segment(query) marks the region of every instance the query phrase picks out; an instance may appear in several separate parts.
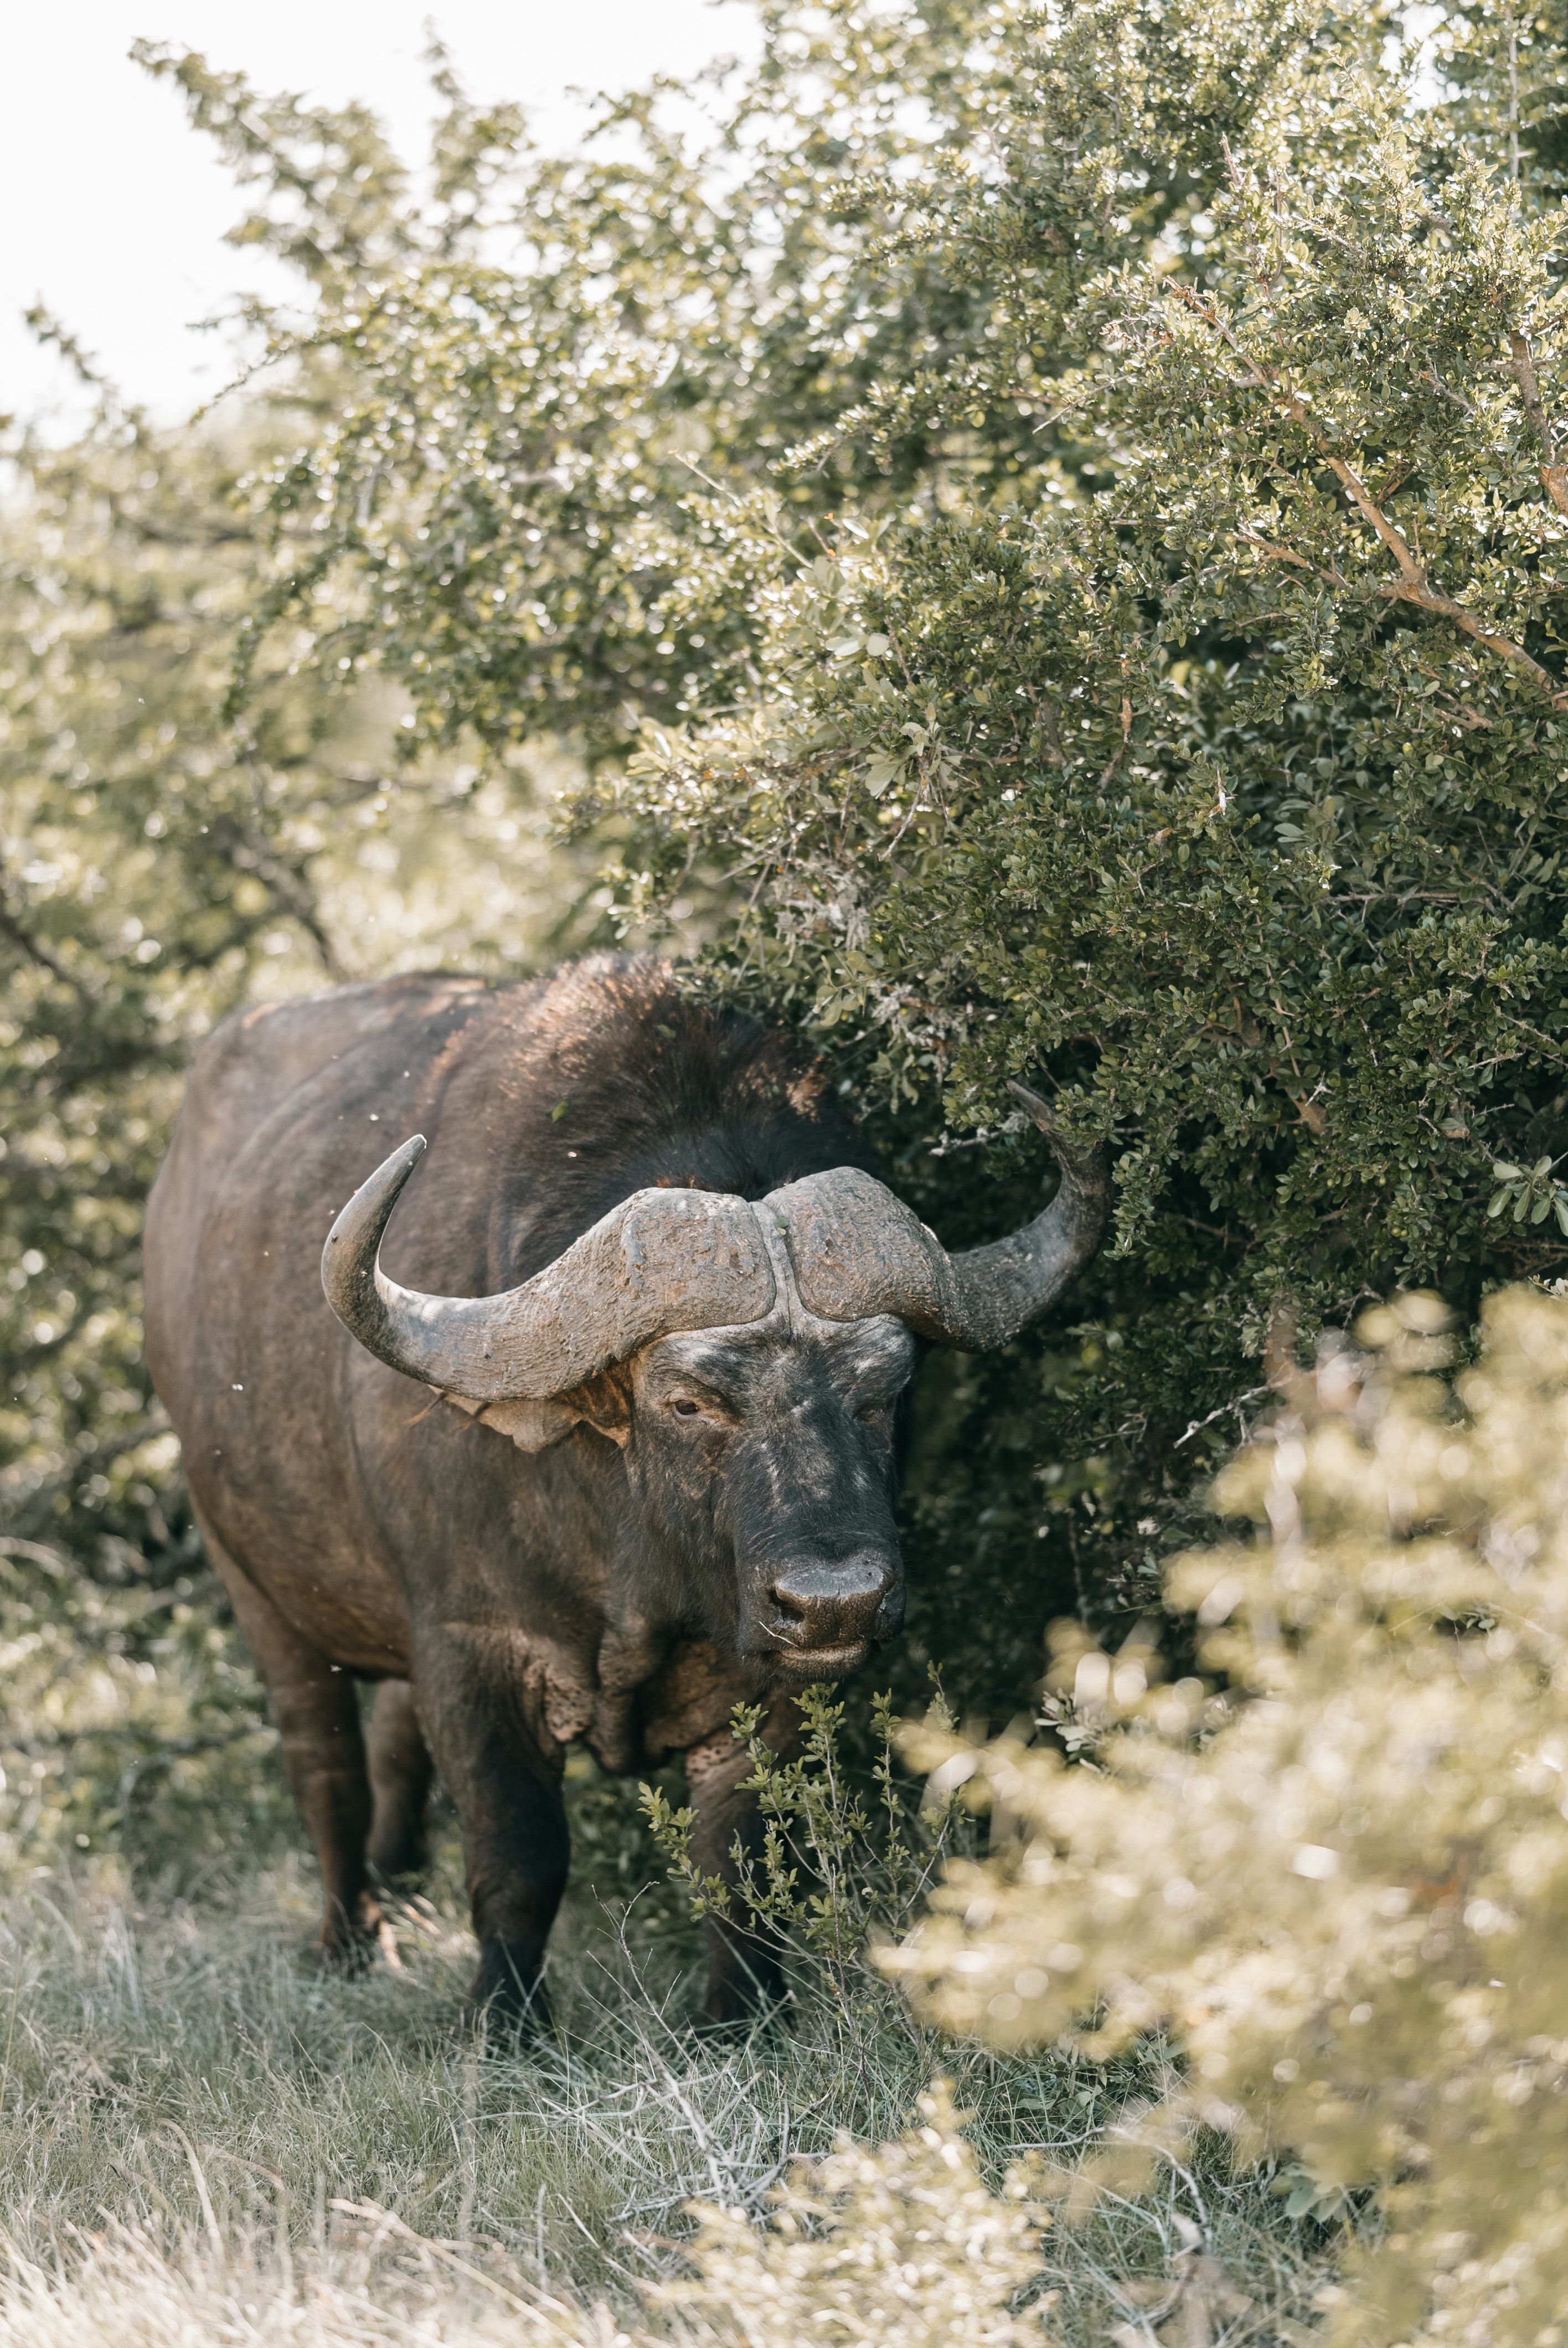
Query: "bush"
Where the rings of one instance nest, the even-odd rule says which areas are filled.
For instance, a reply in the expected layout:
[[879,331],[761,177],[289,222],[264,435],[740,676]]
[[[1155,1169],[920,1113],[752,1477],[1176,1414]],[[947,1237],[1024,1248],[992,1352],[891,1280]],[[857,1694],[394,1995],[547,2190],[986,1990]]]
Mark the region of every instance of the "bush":
[[[904,1189],[952,1243],[989,1233],[1037,1200],[1050,1161],[1004,1090],[1024,1075],[1117,1157],[1116,1239],[1048,1332],[931,1386],[927,1482],[911,1508],[915,1602],[901,1701],[938,1660],[961,1701],[1007,1706],[1030,1676],[1037,1624],[1071,1600],[1087,1618],[1153,1601],[1163,1552],[1194,1534],[1194,1476],[1233,1440],[1276,1306],[1328,1323],[1396,1282],[1430,1282],[1468,1312],[1497,1278],[1555,1273],[1564,1260],[1563,947],[1564,635],[1561,25],[1555,13],[1450,5],[1420,41],[1393,9],[1187,0],[951,0],[913,15],[867,0],[778,1],[754,71],[712,84],[712,133],[676,128],[657,92],[603,105],[599,137],[568,162],[529,160],[512,113],[470,107],[442,68],[456,179],[423,210],[376,164],[351,205],[311,175],[366,130],[263,101],[193,59],[160,63],[261,189],[253,233],[308,261],[316,304],[308,335],[274,325],[280,364],[330,372],[332,406],[253,485],[276,564],[251,631],[326,677],[378,669],[408,694],[411,747],[474,730],[494,757],[548,729],[575,740],[588,770],[576,817],[599,840],[620,930],[713,933],[699,983],[801,1023],[833,1052]],[[503,266],[494,227],[521,227],[528,265]]]
[[[753,1922],[795,1961],[805,1993],[828,2004],[851,2036],[863,2020],[874,2029],[890,2015],[886,1987],[875,1967],[874,1945],[889,1941],[912,1925],[948,1860],[972,1848],[972,1821],[957,1799],[926,1804],[896,1763],[891,1695],[872,1697],[868,1721],[857,1717],[845,1734],[846,1704],[824,1686],[807,1689],[797,1701],[801,1718],[797,1757],[782,1762],[759,1737],[761,1707],[738,1707],[733,1735],[747,1746],[753,1767],[744,1787],[755,1794],[762,1840],[754,1853],[736,1846],[734,1882],[701,1873],[691,1856],[692,1808],[673,1807],[661,1788],[643,1785],[641,1804],[671,1883],[684,1889],[691,1914]],[[926,1717],[938,1733],[955,1725],[939,1690]],[[870,1766],[856,1766],[868,1746]]]
[[[1563,473],[1556,435],[1564,355],[1560,222],[1525,151],[1512,177],[1477,153],[1474,109],[1421,110],[1322,13],[1282,14],[1249,81],[1235,64],[1250,11],[1115,8],[1009,16],[1016,45],[994,63],[995,170],[941,147],[881,190],[890,272],[913,252],[985,308],[975,381],[918,386],[926,423],[1043,416],[1037,458],[999,491],[968,485],[913,520],[844,511],[802,547],[767,489],[709,514],[716,552],[688,549],[685,586],[745,560],[759,621],[756,688],[645,736],[613,801],[639,825],[624,905],[641,917],[705,862],[739,877],[745,905],[715,953],[712,983],[792,1011],[840,1055],[928,1220],[966,1239],[1015,1199],[1030,1148],[1004,1080],[1045,1084],[1073,1131],[1116,1152],[1115,1242],[1065,1304],[1066,1327],[1013,1356],[962,1432],[988,1452],[999,1391],[1034,1384],[1030,1462],[1086,1492],[1093,1604],[1137,1598],[1146,1540],[1165,1533],[1205,1425],[1253,1387],[1269,1320],[1285,1301],[1311,1326],[1398,1282],[1433,1283],[1468,1311],[1500,1276],[1555,1272],[1564,1261],[1563,877],[1558,849],[1568,773]],[[916,394],[889,381],[810,453],[882,449]],[[995,1481],[1015,1518],[1008,1570],[1030,1559],[1027,1485],[1004,1454]],[[1215,77],[1173,91],[1157,56],[1190,40]],[[967,1138],[1000,1179],[985,1200]]]
[[1039,2317],[1014,2313],[1014,2300],[1040,2272],[1035,2238],[1042,2214],[1029,2208],[1026,2174],[1011,2172],[999,2197],[987,2188],[945,2089],[921,2097],[919,2127],[875,2154],[843,2140],[831,2157],[798,2173],[775,2197],[769,2229],[760,2234],[741,2212],[703,2207],[691,2250],[696,2280],[664,2287],[663,2296],[674,2305],[714,2311],[721,2336],[742,2339],[747,2348],[794,2348],[804,2337],[854,2344],[856,2348],[1016,2348],[1043,2339]]
[[1568,1302],[1517,1288],[1488,1300],[1480,1358],[1449,1385],[1443,1307],[1419,1294],[1364,1316],[1357,1350],[1326,1350],[1314,1375],[1290,1373],[1286,1409],[1220,1478],[1215,1505],[1258,1526],[1256,1539],[1187,1554],[1170,1569],[1171,1602],[1197,1612],[1204,1663],[1222,1681],[1162,1683],[1147,1644],[1111,1653],[1068,1632],[1057,1672],[1102,1735],[1091,1767],[1009,1738],[979,1749],[922,1730],[914,1740],[940,1792],[961,1785],[1002,1812],[1004,1853],[956,1870],[932,1917],[887,1961],[943,2025],[1010,2045],[1052,2039],[1100,2054],[1167,2023],[1186,2052],[1186,2076],[1126,2131],[1102,2168],[1122,2180],[1198,2130],[1223,2131],[1242,2160],[1285,2153],[1303,2165],[1307,2202],[1327,2213],[1369,2188],[1380,2218],[1350,2248],[1330,2336],[1356,2342],[1541,2343],[1558,2339],[1568,2282],[1568,2046],[1562,2031],[1568,1952]]

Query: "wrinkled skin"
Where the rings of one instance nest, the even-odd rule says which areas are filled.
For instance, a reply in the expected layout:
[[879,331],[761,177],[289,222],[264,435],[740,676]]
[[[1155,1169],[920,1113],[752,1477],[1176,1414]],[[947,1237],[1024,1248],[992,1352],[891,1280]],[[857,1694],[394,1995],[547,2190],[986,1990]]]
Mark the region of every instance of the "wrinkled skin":
[[854,1670],[903,1625],[903,1580],[893,1516],[895,1424],[898,1401],[914,1366],[915,1343],[898,1323],[884,1318],[837,1325],[814,1321],[797,1308],[749,1329],[676,1336],[651,1345],[631,1363],[624,1440],[627,1474],[648,1538],[706,1583],[706,1619],[716,1623],[733,1607],[733,1651],[745,1664],[787,1686]]
[[[696,1816],[693,1852],[703,1871],[727,1875],[754,1821],[738,1786],[750,1766],[726,1725],[737,1702],[762,1702],[768,1742],[789,1750],[801,1686],[856,1668],[900,1626],[904,1596],[894,1519],[897,1406],[917,1348],[898,1321],[817,1322],[801,1306],[782,1255],[775,1306],[764,1322],[661,1339],[560,1401],[558,1441],[527,1451],[507,1435],[504,1412],[475,1413],[370,1358],[332,1318],[316,1268],[327,1225],[392,1142],[417,1128],[430,1138],[428,1162],[393,1220],[384,1254],[393,1277],[449,1294],[490,1294],[529,1276],[625,1195],[662,1182],[753,1197],[829,1167],[866,1162],[813,1065],[787,1040],[684,1003],[658,965],[600,963],[526,987],[407,979],[241,1014],[205,1046],[147,1220],[148,1344],[155,1379],[181,1437],[195,1511],[275,1707],[289,1779],[322,1862],[327,1949],[350,1956],[378,1932],[375,1881],[417,1866],[432,1768],[438,1769],[460,1817],[479,1961],[470,2001],[497,2022],[538,2013],[540,1968],[569,1856],[560,1782],[566,1746],[581,1737],[610,1770],[644,1771],[683,1754]],[[728,2024],[776,1986],[773,1952],[743,1925],[712,1929],[704,2019]],[[366,1731],[354,1681],[376,1684]]]

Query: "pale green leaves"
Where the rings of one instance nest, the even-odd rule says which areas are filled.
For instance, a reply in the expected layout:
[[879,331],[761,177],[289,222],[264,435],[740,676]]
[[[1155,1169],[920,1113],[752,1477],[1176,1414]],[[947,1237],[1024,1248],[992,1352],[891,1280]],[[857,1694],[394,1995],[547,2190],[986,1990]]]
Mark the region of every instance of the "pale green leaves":
[[1568,1237],[1568,1186],[1553,1179],[1554,1166],[1561,1161],[1542,1156],[1528,1170],[1503,1160],[1494,1160],[1491,1171],[1496,1188],[1487,1209],[1488,1220],[1499,1220],[1511,1207],[1512,1222],[1540,1225],[1552,1213],[1563,1235]]

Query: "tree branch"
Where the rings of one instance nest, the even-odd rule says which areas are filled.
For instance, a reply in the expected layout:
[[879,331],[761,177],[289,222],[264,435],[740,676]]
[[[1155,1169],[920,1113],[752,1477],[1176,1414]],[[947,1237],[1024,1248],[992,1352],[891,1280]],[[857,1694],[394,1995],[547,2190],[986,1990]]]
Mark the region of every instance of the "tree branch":
[[96,1006],[100,1000],[90,983],[68,969],[51,950],[31,933],[12,911],[4,889],[4,882],[0,880],[0,935],[7,939],[27,958],[77,994]]
[[[1460,632],[1533,678],[1556,710],[1568,712],[1568,693],[1522,646],[1483,623],[1460,603],[1432,585],[1425,566],[1396,524],[1387,516],[1349,464],[1340,457],[1307,402],[1272,368],[1248,353],[1213,305],[1186,286],[1168,284],[1162,290],[1180,300],[1217,335],[1247,371],[1253,386],[1266,393],[1282,411],[1306,433],[1365,521],[1393,558],[1399,574],[1397,582],[1380,585],[1376,592],[1388,600],[1407,602],[1450,621]],[[1542,479],[1546,483],[1548,468],[1542,465]]]
[[340,983],[353,975],[346,968],[323,922],[314,896],[305,878],[276,851],[258,825],[245,825],[231,819],[229,822],[212,826],[213,847],[235,867],[260,880],[282,912],[297,922],[311,940],[328,976]]
[[1241,541],[1255,548],[1271,561],[1290,566],[1348,592],[1350,583],[1332,563],[1326,569],[1313,563],[1294,551],[1265,538],[1255,531],[1243,528],[1235,533]]
[[1510,335],[1511,369],[1519,386],[1528,420],[1536,434],[1540,444],[1539,478],[1558,510],[1568,516],[1568,468],[1560,461],[1555,439],[1546,415],[1528,340],[1516,330]]

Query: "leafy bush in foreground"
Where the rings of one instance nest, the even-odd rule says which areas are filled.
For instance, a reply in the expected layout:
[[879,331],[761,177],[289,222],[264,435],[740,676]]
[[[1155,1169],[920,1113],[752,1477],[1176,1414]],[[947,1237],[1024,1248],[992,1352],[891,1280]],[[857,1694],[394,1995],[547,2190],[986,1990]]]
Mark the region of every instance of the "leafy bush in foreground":
[[1369,2187],[1382,2219],[1351,2252],[1343,2289],[1330,2293],[1335,2340],[1550,2348],[1568,2297],[1568,1302],[1517,1288],[1488,1301],[1481,1357],[1449,1385],[1441,1305],[1418,1295],[1367,1314],[1357,1351],[1327,1351],[1314,1376],[1292,1375],[1286,1410],[1219,1479],[1218,1506],[1257,1525],[1257,1538],[1184,1556],[1171,1568],[1172,1602],[1196,1611],[1204,1665],[1224,1677],[1222,1694],[1194,1678],[1152,1686],[1150,1649],[1068,1642],[1060,1666],[1081,1709],[1106,1725],[1092,1769],[1004,1740],[979,1750],[920,1731],[921,1758],[1005,1812],[1004,1853],[956,1871],[933,1916],[888,1960],[941,2023],[1009,2044],[1053,2039],[1104,2052],[1167,2018],[1187,2053],[1189,2075],[1105,2157],[1103,2173],[1127,2172],[1201,2127],[1231,2134],[1239,2156],[1294,2151],[1326,2200]]
[[734,2333],[749,2348],[794,2348],[805,2337],[875,2348],[1021,2348],[1043,2339],[1038,2316],[1015,2314],[1012,2301],[1040,2274],[1036,2238],[1041,2213],[1029,2208],[1026,2175],[1010,2174],[999,2197],[989,2190],[956,2121],[949,2095],[940,2090],[921,2099],[921,2127],[874,2154],[844,2141],[829,2158],[796,2176],[776,2197],[768,2231],[760,2235],[741,2212],[705,2207],[689,2255],[698,2272],[695,2282],[665,2286],[672,2304],[714,2311],[722,2334]]

